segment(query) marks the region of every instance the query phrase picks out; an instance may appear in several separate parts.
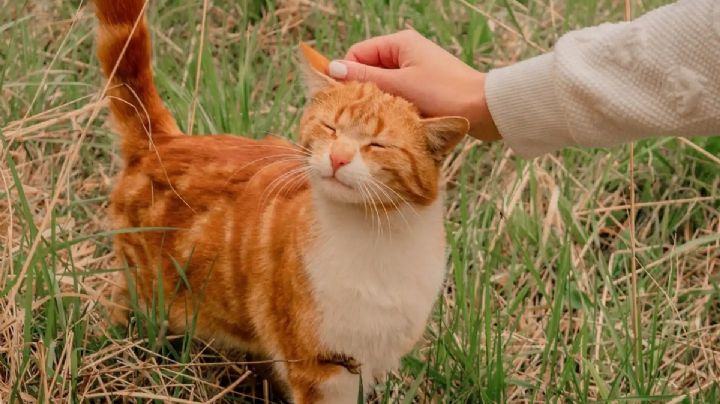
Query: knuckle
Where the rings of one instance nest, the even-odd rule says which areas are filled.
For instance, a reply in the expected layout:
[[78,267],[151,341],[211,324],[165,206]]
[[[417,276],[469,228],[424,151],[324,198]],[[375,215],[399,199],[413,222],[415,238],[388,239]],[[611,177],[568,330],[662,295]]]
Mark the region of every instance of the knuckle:
[[367,81],[368,77],[368,69],[366,66],[362,65],[358,68],[356,80],[363,82]]

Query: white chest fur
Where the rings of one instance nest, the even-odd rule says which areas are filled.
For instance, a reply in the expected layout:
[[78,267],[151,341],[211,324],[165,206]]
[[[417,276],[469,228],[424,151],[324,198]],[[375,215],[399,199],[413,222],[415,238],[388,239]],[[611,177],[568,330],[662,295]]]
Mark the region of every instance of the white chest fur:
[[379,375],[396,367],[401,356],[408,352],[421,336],[435,301],[442,286],[445,268],[445,245],[443,223],[442,202],[439,198],[432,206],[412,209],[406,208],[390,217],[390,232],[384,212],[380,211],[384,227],[382,234],[363,213],[330,203],[318,202],[318,239],[310,255],[305,258],[320,317],[318,333],[322,343],[331,351],[352,356],[363,365],[363,373]]

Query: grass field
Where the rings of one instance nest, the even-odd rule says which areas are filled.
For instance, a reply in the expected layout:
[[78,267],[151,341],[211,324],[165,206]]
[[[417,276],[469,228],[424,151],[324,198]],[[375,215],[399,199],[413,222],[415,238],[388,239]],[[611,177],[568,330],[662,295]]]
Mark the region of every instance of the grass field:
[[[610,149],[567,150],[530,161],[520,160],[501,144],[488,145],[467,141],[447,164],[451,193],[447,204],[448,280],[422,344],[404,360],[403,369],[375,389],[372,401],[381,402],[720,402],[720,137],[688,140],[661,139],[636,143],[632,159],[629,146]],[[158,319],[150,314],[125,330],[107,328],[103,302],[108,296],[110,276],[123,268],[113,256],[106,212],[109,192],[120,165],[116,140],[107,125],[105,102],[98,99],[103,83],[94,54],[93,11],[79,0],[0,1],[0,402],[78,402],[82,401],[233,402],[276,400],[254,367],[247,368],[241,355],[219,351],[184,336],[166,336]],[[462,0],[385,0],[318,2],[307,0],[153,0],[150,7],[159,89],[185,131],[194,109],[193,133],[227,132],[256,137],[271,132],[292,138],[304,100],[293,62],[298,39],[312,40],[326,54],[340,56],[354,41],[411,26],[483,71],[542,53],[565,31],[602,22],[623,20],[625,3],[620,0],[488,0],[474,5]],[[635,17],[662,4],[661,0],[631,0]]]

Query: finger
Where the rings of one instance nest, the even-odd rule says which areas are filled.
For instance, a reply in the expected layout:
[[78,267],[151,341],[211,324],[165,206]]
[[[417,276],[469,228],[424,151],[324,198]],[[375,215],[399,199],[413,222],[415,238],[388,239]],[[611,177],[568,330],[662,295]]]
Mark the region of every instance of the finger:
[[352,61],[339,61],[335,60],[330,63],[329,68],[329,72],[330,76],[336,79],[347,81],[357,81],[364,82],[368,81],[376,83],[383,91],[394,92],[395,88],[394,84],[396,81],[395,74],[400,71],[396,69],[386,69],[379,67],[371,66]]
[[352,46],[347,53],[345,59],[348,60],[362,63],[366,65],[388,68],[398,68],[401,64],[400,56],[402,47],[409,45],[414,31],[402,31],[396,33],[372,38],[358,43]]

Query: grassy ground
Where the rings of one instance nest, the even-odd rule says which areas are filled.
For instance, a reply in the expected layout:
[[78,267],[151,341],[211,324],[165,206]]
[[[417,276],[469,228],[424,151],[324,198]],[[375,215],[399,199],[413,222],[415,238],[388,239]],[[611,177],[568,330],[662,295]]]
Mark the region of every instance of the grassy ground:
[[[632,159],[629,146],[607,150],[567,150],[531,161],[518,160],[504,145],[465,144],[447,166],[452,185],[447,224],[450,247],[448,282],[423,342],[405,361],[402,370],[376,389],[376,402],[586,402],[591,401],[720,402],[720,138],[687,140],[663,139],[636,143]],[[108,291],[108,278],[120,267],[112,255],[105,211],[113,176],[120,169],[116,143],[105,122],[107,111],[97,98],[103,83],[93,53],[93,15],[79,0],[0,0],[0,343],[0,402],[111,400],[242,401],[252,396],[274,400],[254,367],[248,372],[242,357],[178,337],[166,337],[153,317],[137,322],[129,331],[106,328],[103,303]],[[196,100],[194,132],[230,132],[254,137],[272,131],[292,138],[303,101],[292,60],[298,39],[311,40],[328,55],[340,55],[356,40],[410,26],[434,39],[478,69],[501,66],[551,48],[558,36],[569,29],[623,18],[623,0],[491,0],[472,5],[463,1],[378,0],[354,2],[214,0],[203,14],[203,0],[152,0],[149,14],[155,41],[158,86],[184,129]],[[660,0],[632,0],[635,16],[662,4]],[[634,182],[636,219],[632,227],[630,190]]]

